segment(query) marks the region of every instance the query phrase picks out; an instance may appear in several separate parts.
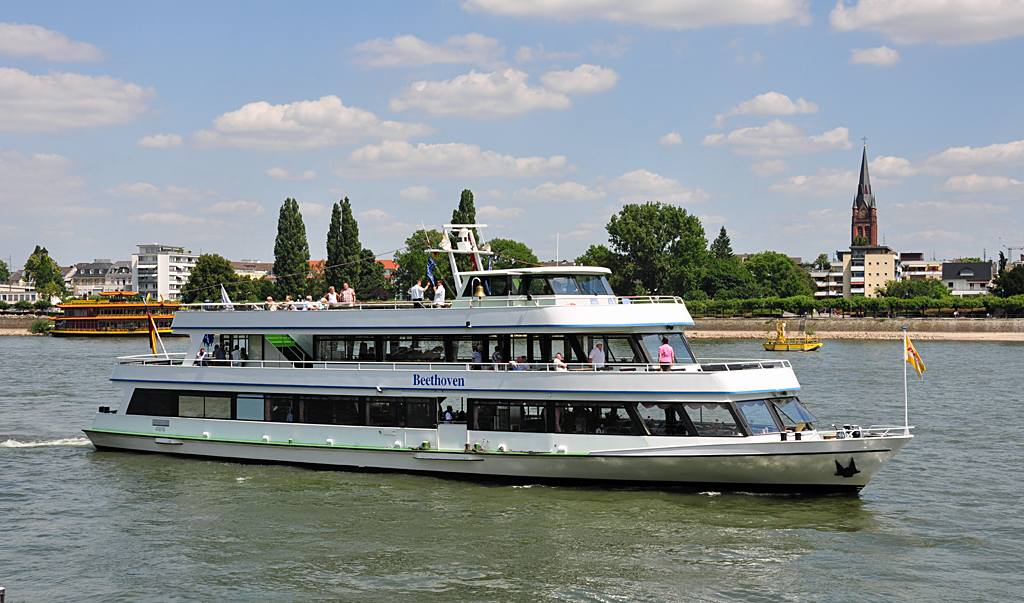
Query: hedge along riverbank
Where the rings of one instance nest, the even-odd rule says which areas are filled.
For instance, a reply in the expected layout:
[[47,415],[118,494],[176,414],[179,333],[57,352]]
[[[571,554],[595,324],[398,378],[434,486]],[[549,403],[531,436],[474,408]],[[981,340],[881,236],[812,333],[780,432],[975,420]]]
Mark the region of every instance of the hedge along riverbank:
[[763,298],[736,300],[687,300],[685,304],[693,317],[777,317],[786,312],[799,315],[806,315],[827,310],[842,315],[854,315],[864,317],[918,317],[953,316],[954,312],[963,316],[1024,317],[1024,294],[1005,298],[987,296],[934,298],[922,297],[905,299],[895,298],[872,298],[864,297],[815,299],[809,296],[799,296],[784,298]]
[[[935,318],[900,318],[896,319],[874,318],[829,318],[825,317],[807,318],[786,318],[788,331],[795,336],[802,323],[805,329],[817,333],[899,333],[905,325],[910,333],[1024,333],[1024,320],[1011,319]],[[687,327],[687,332],[736,332],[763,334],[774,330],[775,320],[732,318],[695,318],[695,327]]]

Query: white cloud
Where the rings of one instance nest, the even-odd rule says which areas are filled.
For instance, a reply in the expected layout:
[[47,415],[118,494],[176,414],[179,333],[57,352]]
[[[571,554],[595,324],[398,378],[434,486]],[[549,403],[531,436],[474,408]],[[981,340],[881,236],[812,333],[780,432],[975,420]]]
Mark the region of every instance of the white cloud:
[[541,78],[542,82],[549,88],[562,93],[575,95],[599,92],[610,89],[615,86],[620,76],[612,69],[589,64],[583,64],[571,71],[555,71],[544,74]]
[[291,104],[273,105],[266,102],[248,103],[238,110],[215,117],[213,130],[200,130],[193,135],[200,146],[213,147],[225,145],[264,150],[283,150],[304,149],[354,143],[363,139],[378,139],[401,140],[431,134],[436,130],[426,125],[382,120],[372,113],[355,107],[346,107],[337,96],[329,95],[313,101],[299,101]]
[[8,23],[0,23],[0,55],[17,57],[35,56],[52,61],[96,62],[105,59],[103,51],[90,44],[70,40],[65,34],[35,25]]
[[547,182],[531,189],[527,188],[520,189],[514,193],[514,197],[528,200],[541,201],[574,202],[593,201],[606,197],[607,193],[602,187],[593,188],[574,182],[569,181],[558,184]]
[[851,49],[851,57],[849,62],[853,64],[869,64],[881,66],[891,65],[900,61],[899,52],[884,45],[880,47],[863,49]]
[[532,47],[520,47],[515,54],[515,61],[521,63],[548,60],[554,60],[566,58],[574,58],[579,56],[579,53],[571,52],[553,52],[546,49],[543,43],[539,43],[536,48]]
[[735,24],[771,24],[792,20],[800,24],[810,23],[806,0],[693,0],[686,2],[667,2],[656,0],[595,0],[584,2],[572,0],[463,0],[463,9],[512,16],[543,17],[571,21],[597,17],[619,23],[633,23],[661,29],[681,30],[712,26]]
[[1024,139],[1015,142],[993,144],[985,147],[973,147],[967,146],[950,148],[925,160],[923,169],[932,173],[945,173],[956,171],[972,170],[982,167],[1013,166],[1017,167],[1024,166]]
[[513,219],[518,217],[525,213],[523,209],[514,207],[506,208],[499,208],[493,204],[479,208],[477,211],[477,218],[485,220],[492,220]]
[[365,230],[371,231],[392,233],[397,232],[408,232],[414,229],[414,227],[401,221],[395,216],[377,208],[370,210],[358,213],[355,216],[358,220]]
[[0,209],[5,217],[2,221],[12,225],[27,213],[54,211],[60,207],[62,211],[70,207],[87,203],[92,199],[86,190],[88,182],[74,172],[76,164],[68,158],[53,154],[26,154],[16,151],[0,151]]
[[624,174],[606,183],[605,188],[621,193],[619,201],[623,203],[642,203],[648,201],[659,201],[663,203],[679,204],[705,201],[708,195],[702,190],[685,187],[679,180],[667,178],[644,169],[640,169]]
[[524,72],[510,68],[505,70],[488,73],[479,73],[473,70],[468,74],[443,81],[420,81],[414,83],[398,97],[390,99],[390,108],[394,111],[404,111],[415,107],[437,115],[457,114],[478,118],[496,117],[523,113],[535,109],[568,109],[572,103],[565,94],[551,91],[540,86],[529,86],[526,82],[529,76]]
[[806,101],[803,97],[794,102],[786,95],[773,91],[757,96],[750,100],[744,101],[722,114],[716,116],[714,124],[715,127],[722,127],[728,117],[739,114],[768,115],[812,114],[818,112],[819,108],[815,103]]
[[702,141],[702,145],[713,146],[727,144],[732,146],[733,152],[742,155],[769,156],[778,156],[801,153],[809,153],[832,150],[846,150],[853,147],[848,139],[849,130],[842,126],[818,135],[805,136],[798,127],[790,123],[776,119],[761,127],[751,127],[734,130],[727,135],[719,134],[709,135]]
[[593,53],[599,56],[614,58],[620,58],[628,51],[633,41],[631,38],[620,34],[615,43],[607,43],[603,40],[599,40],[589,48]]
[[414,146],[407,142],[397,141],[385,141],[378,145],[368,145],[354,151],[344,164],[338,166],[333,172],[340,177],[358,178],[396,176],[457,177],[479,177],[492,176],[515,177],[539,177],[549,174],[559,174],[576,168],[567,165],[566,157],[559,155],[548,157],[515,157],[491,151],[482,151],[480,146],[460,143],[424,144]]
[[0,129],[19,132],[56,132],[72,128],[105,126],[133,122],[147,110],[149,101],[156,96],[152,88],[145,88],[106,76],[96,77],[70,73],[52,72],[48,75],[32,75],[18,69],[0,67]]
[[898,157],[888,156],[879,156],[869,162],[869,173],[873,176],[900,178],[913,176],[917,174],[917,169],[907,159]]
[[116,198],[153,201],[161,209],[180,209],[183,204],[196,205],[202,213],[225,214],[234,214],[242,216],[258,216],[266,212],[260,204],[232,198],[220,192],[208,189],[196,189],[171,185],[160,187],[144,182],[137,183],[125,183],[105,190],[106,194]]
[[267,170],[265,175],[280,180],[310,180],[316,178],[316,172],[311,170],[306,171],[300,175],[294,175],[290,170],[280,167],[275,167]]
[[677,132],[671,132],[659,138],[661,146],[668,148],[669,147],[679,146],[683,143],[681,135]]
[[433,201],[437,199],[437,193],[429,188],[427,185],[421,185],[419,186],[410,186],[400,191],[399,194],[402,198],[418,201]]
[[183,139],[182,135],[172,134],[156,134],[158,135],[147,136],[142,138],[137,141],[137,146],[144,148],[171,148],[181,146]]
[[840,0],[830,14],[830,21],[834,31],[865,30],[883,32],[896,43],[905,44],[932,42],[943,44],[958,44],[990,41],[1024,34],[1024,4],[1018,1],[986,0],[902,0],[898,1],[880,0],[860,0],[848,7],[844,0]]
[[206,218],[189,216],[178,213],[170,212],[163,213],[153,212],[142,214],[129,216],[128,221],[132,223],[153,226],[161,226],[184,227],[206,226],[214,223]]
[[935,188],[938,190],[955,193],[1005,192],[1019,192],[1022,182],[1018,180],[1002,176],[987,176],[976,174],[954,176]]
[[306,203],[300,202],[299,207],[300,213],[307,216],[323,216],[330,215],[332,209],[324,205],[313,203]]
[[783,160],[779,159],[775,160],[768,160],[750,165],[750,169],[759,177],[766,177],[789,170],[790,168],[789,164]]
[[407,66],[419,66],[440,63],[473,63],[485,65],[495,63],[505,54],[505,49],[499,40],[474,33],[463,36],[450,36],[442,45],[426,42],[412,35],[397,36],[389,40],[380,38],[356,45],[353,49],[365,54],[354,62],[370,66],[384,67]]
[[826,169],[822,168],[814,175],[802,175],[794,176],[773,184],[769,187],[772,191],[787,195],[812,197],[819,198],[836,197],[848,194],[853,195],[856,191],[859,176],[858,172],[840,169]]

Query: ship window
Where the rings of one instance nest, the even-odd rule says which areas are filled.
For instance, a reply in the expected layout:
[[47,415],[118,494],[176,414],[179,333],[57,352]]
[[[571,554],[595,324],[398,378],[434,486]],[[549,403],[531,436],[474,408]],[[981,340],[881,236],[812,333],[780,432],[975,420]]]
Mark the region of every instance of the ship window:
[[688,429],[684,411],[679,404],[665,403],[639,403],[636,408],[638,414],[652,436],[680,436],[697,435]]
[[607,364],[640,363],[646,362],[639,353],[639,349],[634,347],[631,342],[631,337],[607,336],[584,336],[580,336],[584,343],[584,348],[588,355],[594,348],[597,342],[602,341]]
[[580,291],[574,278],[570,276],[557,276],[555,277],[550,277],[550,285],[555,294],[560,295],[579,295]]
[[399,426],[398,417],[399,403],[397,399],[389,398],[377,398],[370,402],[367,402],[365,406],[366,425],[375,426]]
[[269,420],[273,422],[294,422],[294,414],[293,410],[294,402],[292,395],[268,394],[265,397],[265,403]]
[[184,417],[197,417],[202,418],[204,415],[204,400],[203,396],[197,396],[181,395],[179,398],[179,416]]
[[662,345],[661,341],[663,337],[667,338],[675,353],[676,364],[695,363],[694,358],[687,342],[681,333],[668,332],[670,333],[650,334],[643,335],[643,339],[653,363],[659,359],[658,348]]
[[560,433],[579,434],[596,434],[619,435],[638,434],[643,432],[641,427],[635,426],[629,412],[623,403],[596,403],[555,402],[554,410],[555,431]]
[[614,295],[611,287],[604,275],[580,275],[576,277],[581,291],[584,295]]
[[302,411],[300,414],[302,422],[308,423],[346,425],[363,425],[362,416],[359,411],[359,403],[357,398],[334,396],[300,395],[299,399],[301,404]]
[[178,416],[178,395],[172,391],[136,388],[134,392],[125,414],[136,415],[162,416],[173,417]]
[[491,400],[470,400],[471,407],[470,414],[470,428],[489,431],[511,431],[543,433],[548,431],[547,423],[546,402]]
[[314,336],[314,348],[317,360],[326,361],[358,361],[371,362],[376,361],[376,339],[371,336]]
[[519,295],[529,295],[533,296],[544,295],[552,295],[553,291],[545,278],[538,276],[533,277],[525,277],[519,291]]
[[757,435],[771,434],[778,433],[780,430],[767,405],[764,400],[756,400],[754,401],[745,401],[737,402],[737,407],[740,411],[750,429],[752,434]]
[[264,398],[262,394],[247,394],[238,394],[236,404],[236,419],[241,420],[247,420],[260,421],[264,420],[265,415]]
[[786,428],[795,430],[797,427],[804,426],[813,429],[812,423],[818,420],[797,398],[793,398],[771,399],[770,402],[774,405],[779,417]]
[[445,350],[443,338],[435,336],[426,337],[412,336],[403,336],[401,337],[389,337],[386,341],[386,353],[385,360],[395,362],[422,362],[426,361],[445,362]]
[[231,396],[213,395],[180,394],[178,398],[178,416],[193,418],[206,418],[231,419]]
[[437,424],[437,409],[436,404],[432,401],[408,401],[404,403],[405,411],[405,427],[414,428],[434,428]]
[[685,403],[681,405],[691,420],[699,436],[740,436],[744,435],[728,405],[720,403]]
[[481,279],[483,282],[481,283],[485,290],[486,295],[491,296],[509,296],[509,285],[507,276],[492,276]]

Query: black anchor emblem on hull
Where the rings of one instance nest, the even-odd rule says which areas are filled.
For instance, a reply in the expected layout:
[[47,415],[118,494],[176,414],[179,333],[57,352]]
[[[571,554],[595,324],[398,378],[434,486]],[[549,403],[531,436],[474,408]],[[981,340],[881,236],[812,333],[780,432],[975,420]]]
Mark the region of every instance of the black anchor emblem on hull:
[[861,471],[857,469],[853,458],[851,457],[849,467],[843,467],[837,459],[835,462],[837,472],[834,475],[846,478],[852,477]]

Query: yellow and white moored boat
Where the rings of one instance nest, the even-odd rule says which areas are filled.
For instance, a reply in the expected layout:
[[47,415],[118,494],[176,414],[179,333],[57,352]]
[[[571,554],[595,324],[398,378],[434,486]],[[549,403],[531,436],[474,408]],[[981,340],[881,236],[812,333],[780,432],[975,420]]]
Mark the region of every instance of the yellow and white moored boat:
[[795,337],[786,335],[786,321],[776,321],[776,332],[764,341],[763,345],[766,350],[771,351],[815,351],[821,348],[823,344],[820,337],[806,336],[801,336]]

